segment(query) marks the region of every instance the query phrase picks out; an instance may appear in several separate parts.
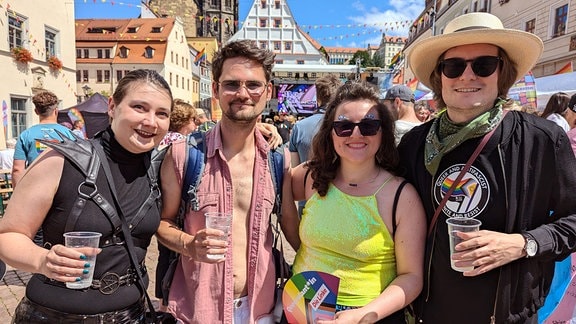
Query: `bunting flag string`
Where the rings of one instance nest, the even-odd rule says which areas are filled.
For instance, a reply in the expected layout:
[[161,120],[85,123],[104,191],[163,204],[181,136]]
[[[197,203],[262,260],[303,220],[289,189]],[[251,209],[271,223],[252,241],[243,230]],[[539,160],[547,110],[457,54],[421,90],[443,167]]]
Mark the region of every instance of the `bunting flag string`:
[[[298,28],[311,30],[320,29],[352,29],[359,28],[363,29],[370,28],[377,28],[381,31],[396,30],[409,27],[414,22],[410,20],[399,20],[401,21],[381,22],[369,24],[364,23],[352,24],[322,24],[318,25],[314,24],[295,24]],[[183,17],[191,17],[196,18],[199,20],[205,20],[215,24],[221,22],[223,28],[230,24],[231,22],[228,18],[224,19],[220,19],[219,17],[211,17],[207,15],[205,16],[201,14],[195,15],[187,13],[184,13]],[[129,3],[109,1],[105,0],[93,0],[92,4],[88,3],[87,0],[83,0],[83,3],[87,5],[115,5],[142,8],[143,6]],[[258,26],[260,22],[251,22],[243,21],[241,22],[234,20],[234,26]],[[171,10],[161,12],[173,16],[177,14],[182,16],[182,13],[177,13]],[[159,6],[155,6],[150,8],[154,13],[159,14],[160,10]],[[337,36],[327,39],[341,39],[345,36]],[[288,28],[288,25],[284,25],[280,28]],[[349,34],[345,37],[353,36],[355,34]]]

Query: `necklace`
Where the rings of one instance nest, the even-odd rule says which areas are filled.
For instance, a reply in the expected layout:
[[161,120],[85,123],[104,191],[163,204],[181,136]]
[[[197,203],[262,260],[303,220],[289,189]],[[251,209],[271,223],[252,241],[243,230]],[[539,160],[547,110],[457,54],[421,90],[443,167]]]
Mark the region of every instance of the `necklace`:
[[362,183],[348,183],[348,186],[353,187],[358,187],[360,185],[365,185],[371,183],[373,183],[378,177],[379,176],[382,169],[380,167],[376,176],[370,180]]

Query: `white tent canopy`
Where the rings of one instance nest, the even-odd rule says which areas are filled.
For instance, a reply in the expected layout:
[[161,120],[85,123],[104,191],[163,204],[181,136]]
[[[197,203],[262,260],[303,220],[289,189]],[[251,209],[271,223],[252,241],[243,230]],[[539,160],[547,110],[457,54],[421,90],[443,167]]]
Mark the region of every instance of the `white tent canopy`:
[[576,72],[571,72],[557,75],[553,75],[537,78],[535,78],[535,82],[537,91],[537,98],[538,110],[542,111],[546,105],[550,97],[555,93],[560,92],[564,92],[571,95],[576,93]]

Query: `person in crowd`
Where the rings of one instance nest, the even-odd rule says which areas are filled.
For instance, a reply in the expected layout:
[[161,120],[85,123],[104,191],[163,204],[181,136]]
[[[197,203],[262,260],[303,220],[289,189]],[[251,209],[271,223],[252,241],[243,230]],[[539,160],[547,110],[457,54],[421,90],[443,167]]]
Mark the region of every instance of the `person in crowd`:
[[[563,260],[576,250],[576,201],[573,197],[576,190],[576,169],[571,167],[576,161],[564,131],[539,117],[508,109],[514,102],[506,97],[510,87],[533,67],[542,52],[543,43],[535,34],[506,28],[497,17],[488,13],[470,13],[458,17],[446,24],[443,34],[417,41],[408,53],[408,63],[417,78],[434,92],[438,108],[446,108],[437,118],[415,128],[404,136],[398,147],[407,178],[416,188],[423,200],[429,226],[429,232],[425,257],[425,287],[414,306],[418,319],[426,323],[538,323],[538,313],[549,291],[556,261]],[[449,252],[449,238],[446,221],[450,217],[467,217],[481,220],[480,232],[458,233],[463,242],[456,245],[457,252],[451,258]],[[460,172],[488,133],[492,136],[458,183],[454,183]],[[453,191],[435,220],[433,215],[453,183]],[[473,267],[472,271],[457,272],[451,268],[451,260],[459,267]]]
[[416,115],[418,119],[421,123],[428,121],[429,119],[434,117],[427,103],[423,101],[418,101],[420,102],[415,103],[414,108]]
[[6,141],[6,149],[2,150],[0,150],[0,169],[5,170],[12,170],[15,147],[17,141],[15,138],[11,138],[7,140]]
[[294,167],[303,162],[308,161],[308,157],[312,141],[312,139],[317,132],[321,122],[324,117],[325,108],[331,97],[342,83],[339,78],[329,73],[328,75],[318,78],[315,82],[317,101],[318,108],[314,114],[299,121],[294,126],[290,138],[289,150],[290,150],[292,166]]
[[[576,107],[573,106],[576,105],[576,97],[574,101],[572,101],[570,96],[563,92],[557,92],[550,97],[543,112],[542,113],[541,117],[546,119],[552,121],[562,128],[566,133],[572,128],[576,126]],[[572,102],[572,106],[568,105]]]
[[83,121],[79,119],[74,121],[73,126],[72,133],[76,135],[78,137],[82,139],[86,139],[86,135],[84,129],[84,121]]
[[55,94],[49,91],[44,91],[35,95],[32,99],[35,108],[35,112],[39,117],[39,124],[32,126],[24,131],[18,136],[18,140],[15,149],[12,176],[13,187],[16,187],[26,168],[48,147],[36,140],[38,139],[49,139],[57,141],[61,139],[56,130],[73,139],[74,137],[69,129],[57,123],[58,107],[59,99]]
[[383,100],[382,100],[388,109],[392,111],[393,116],[396,116],[397,118],[394,124],[395,130],[395,141],[396,145],[399,143],[402,136],[416,126],[422,123],[416,115],[414,104],[414,95],[411,89],[404,85],[397,85],[388,89]]
[[[320,271],[340,277],[335,319],[335,323],[405,323],[404,308],[417,297],[422,288],[423,262],[426,222],[420,198],[410,183],[403,187],[403,179],[398,176],[399,158],[394,141],[393,118],[390,112],[379,99],[379,93],[369,84],[351,83],[340,86],[327,107],[325,116],[313,141],[311,159],[293,170],[292,186],[294,199],[307,201],[299,226],[300,243],[293,265],[293,272]],[[397,192],[400,198],[395,201]]]
[[[267,160],[270,148],[262,134],[256,127],[257,120],[271,97],[273,89],[271,79],[274,55],[271,51],[254,47],[251,40],[243,40],[228,43],[216,52],[213,62],[213,92],[222,109],[222,118],[206,135],[205,141],[206,155],[205,165],[197,191],[198,208],[191,208],[187,211],[182,231],[176,227],[175,220],[180,203],[183,167],[186,147],[185,142],[175,142],[167,153],[161,171],[163,206],[162,219],[157,235],[160,242],[181,255],[170,290],[168,310],[179,320],[188,323],[244,323],[269,322],[273,320],[275,284],[275,269],[272,253],[272,233],[269,220],[275,198],[275,191]],[[230,212],[233,216],[231,232],[226,241],[214,240],[211,236],[221,235],[220,231],[205,228],[204,212]],[[285,166],[283,199],[291,202],[282,204],[282,215],[290,218],[298,218],[290,188],[289,155],[285,153]],[[225,257],[217,260],[208,258],[207,254],[221,254]],[[294,238],[287,236],[292,243]]]
[[[147,288],[139,286],[135,271],[140,271],[147,284],[148,278],[143,265],[148,245],[160,222],[160,199],[142,208],[154,191],[159,195],[147,173],[151,163],[151,153],[168,131],[172,103],[172,96],[169,85],[157,72],[150,70],[135,70],[126,74],[119,82],[113,95],[109,100],[108,112],[112,124],[96,138],[90,140],[93,146],[102,146],[116,190],[119,207],[114,204],[114,199],[102,165],[95,180],[99,193],[130,223],[136,259],[143,266],[136,270],[131,264],[124,239],[120,238],[106,215],[94,200],[87,200],[76,221],[70,224],[73,231],[93,231],[102,233],[94,270],[94,281],[89,288],[78,290],[66,288],[65,283],[78,281],[81,275],[90,271],[86,258],[88,253],[64,246],[63,235],[70,219],[79,188],[87,177],[67,158],[55,150],[48,149],[29,167],[14,191],[5,215],[0,221],[0,258],[13,267],[33,274],[27,285],[25,296],[16,308],[13,323],[143,323],[145,311],[143,292]],[[32,239],[39,227],[45,228],[44,247],[35,246]]]
[[[325,108],[331,97],[342,83],[340,79],[334,75],[330,74],[319,78],[315,82],[317,100],[318,108],[314,114],[298,122],[293,126],[289,142],[289,149],[291,156],[291,162],[293,168],[303,162],[308,161],[309,152],[313,138],[317,132],[321,122],[324,117]],[[304,201],[298,201],[299,211],[299,215],[301,215],[306,202]]]
[[202,132],[205,132],[211,129],[216,124],[207,116],[207,112],[204,109],[200,108],[196,108],[196,113],[195,122],[197,126],[197,129]]
[[572,149],[573,150],[575,155],[576,155],[576,127],[574,128],[573,128],[569,131],[568,131],[567,135],[569,139]]
[[275,125],[279,133],[283,140],[283,143],[288,143],[293,125],[292,124],[288,119],[288,115],[286,112],[282,112],[277,115],[277,119],[275,119]]
[[198,127],[196,123],[197,111],[194,106],[181,99],[174,99],[174,106],[170,118],[170,122],[169,131],[159,144],[159,149],[161,149],[174,141],[184,139],[187,135],[196,130]]

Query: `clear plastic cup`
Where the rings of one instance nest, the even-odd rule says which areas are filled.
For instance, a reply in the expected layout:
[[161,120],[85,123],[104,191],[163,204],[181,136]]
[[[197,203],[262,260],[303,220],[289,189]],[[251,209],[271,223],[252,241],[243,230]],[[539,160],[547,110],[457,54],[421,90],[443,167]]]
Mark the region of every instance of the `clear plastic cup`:
[[95,265],[97,255],[96,250],[99,245],[99,241],[102,234],[97,232],[68,232],[63,234],[65,241],[65,246],[77,249],[86,256],[86,261],[91,266],[86,269],[90,272],[81,276],[81,280],[76,282],[67,282],[66,287],[70,289],[84,289],[90,287],[92,283]]

